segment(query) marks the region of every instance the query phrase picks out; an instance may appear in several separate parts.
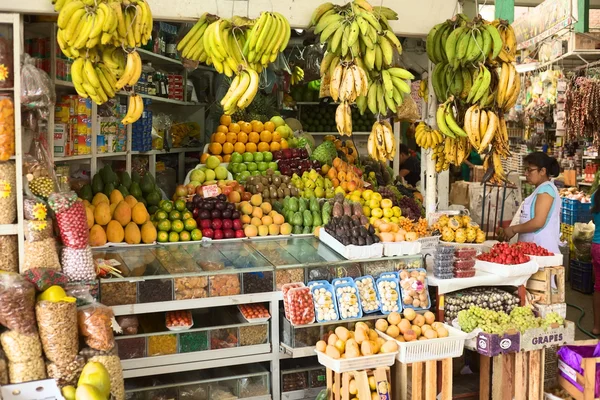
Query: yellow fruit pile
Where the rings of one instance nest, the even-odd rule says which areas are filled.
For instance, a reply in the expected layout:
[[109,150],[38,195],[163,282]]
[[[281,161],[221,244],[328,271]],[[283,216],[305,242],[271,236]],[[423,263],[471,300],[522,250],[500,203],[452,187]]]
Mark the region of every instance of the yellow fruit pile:
[[263,123],[256,120],[249,122],[241,121],[233,122],[230,116],[224,115],[220,119],[220,124],[215,132],[211,137],[208,152],[203,154],[200,161],[204,163],[207,158],[211,155],[217,156],[221,162],[229,162],[232,153],[235,152],[242,154],[247,152],[251,153],[269,151],[276,151],[289,148],[287,140],[289,134],[288,128],[277,127],[273,122],[269,121]]
[[317,351],[323,352],[333,359],[347,359],[386,353],[394,353],[398,351],[398,346],[396,342],[392,340],[386,340],[380,337],[375,330],[371,329],[365,322],[357,322],[353,331],[349,330],[344,327],[336,327],[334,333],[330,334],[326,341],[322,340],[317,342],[316,347]]
[[446,337],[450,334],[442,322],[435,322],[435,316],[432,312],[428,311],[422,315],[416,313],[413,309],[407,308],[402,315],[396,312],[390,313],[386,319],[378,319],[375,325],[376,329],[400,342],[409,342],[419,340],[425,340]]
[[94,197],[91,204],[85,199],[84,204],[86,209],[87,223],[89,230],[89,243],[91,247],[104,245],[108,242],[119,243],[124,241],[129,244],[154,243],[158,235],[156,229],[150,220],[150,216],[143,203],[139,202],[130,194],[124,199],[121,192],[115,189],[111,193],[110,198],[102,193],[97,193]]
[[485,231],[484,233],[477,224],[473,222],[469,216],[454,216],[442,215],[434,225],[433,228],[441,232],[441,241],[461,243],[483,243],[486,239]]
[[286,223],[284,217],[272,208],[271,204],[263,201],[262,195],[258,194],[254,194],[249,201],[244,201],[239,203],[240,219],[243,225],[244,232],[247,237],[266,236],[270,235],[275,236],[280,234],[287,235],[291,234],[292,230],[292,226],[288,223]]

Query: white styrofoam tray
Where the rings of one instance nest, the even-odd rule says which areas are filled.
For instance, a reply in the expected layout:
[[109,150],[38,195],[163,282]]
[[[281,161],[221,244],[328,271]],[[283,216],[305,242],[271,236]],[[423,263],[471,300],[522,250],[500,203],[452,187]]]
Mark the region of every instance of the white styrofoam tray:
[[536,261],[540,269],[547,267],[563,266],[563,253],[556,253],[552,256],[529,256],[532,260]]
[[391,366],[394,365],[397,353],[392,353],[378,354],[370,356],[364,356],[347,359],[334,359],[322,352],[315,350],[320,364],[338,373],[353,371],[357,370],[372,369],[379,367]]
[[[397,354],[397,360],[403,363],[423,362],[428,361],[460,357],[463,353],[465,339],[469,336],[460,330],[446,324],[443,324],[448,331],[449,337],[424,340],[420,340],[409,342],[405,342],[395,341],[398,343],[399,351]],[[393,340],[395,339],[380,331],[377,331],[379,336],[387,340]]]
[[421,243],[417,241],[410,242],[408,241],[404,241],[400,242],[382,242],[383,246],[383,255],[389,257],[393,256],[410,255],[415,255],[420,253],[421,249]]
[[359,259],[380,258],[383,254],[383,246],[381,243],[377,243],[367,246],[357,246],[353,245],[345,246],[340,242],[325,231],[325,229],[321,229],[319,236],[319,239],[328,246],[347,259]]
[[497,275],[505,277],[528,275],[534,274],[539,268],[537,262],[532,260],[522,264],[508,265],[500,264],[489,262],[483,261],[476,258],[475,269]]

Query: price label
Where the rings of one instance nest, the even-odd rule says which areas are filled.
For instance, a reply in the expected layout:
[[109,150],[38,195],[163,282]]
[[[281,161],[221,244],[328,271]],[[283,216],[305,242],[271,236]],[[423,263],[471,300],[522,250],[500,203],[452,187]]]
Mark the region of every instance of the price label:
[[202,187],[203,195],[204,198],[213,197],[220,195],[219,188],[216,184],[212,184],[214,185],[210,185],[204,186]]

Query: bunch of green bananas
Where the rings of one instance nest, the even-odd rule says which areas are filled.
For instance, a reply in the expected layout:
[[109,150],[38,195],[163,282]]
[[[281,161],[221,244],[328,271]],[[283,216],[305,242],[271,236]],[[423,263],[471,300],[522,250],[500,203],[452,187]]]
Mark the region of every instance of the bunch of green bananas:
[[258,73],[270,63],[274,62],[279,54],[285,49],[291,35],[290,25],[286,18],[277,12],[263,12],[255,21],[243,17],[235,16],[228,20],[205,12],[178,44],[177,48],[183,58],[204,63],[214,66],[217,71],[231,77],[250,67]]
[[[103,104],[125,86],[134,86],[140,77],[142,65],[140,57],[135,48],[146,44],[151,37],[153,25],[152,13],[146,0],[55,0],[54,7],[59,13],[57,21],[57,42],[62,52],[68,57],[74,59],[71,70],[74,87],[79,95],[85,98],[91,98],[96,104]],[[128,113],[123,120],[124,124],[135,122],[141,115],[144,107],[141,99],[130,95]]]
[[382,70],[380,73],[372,72],[372,79],[370,83],[366,97],[359,97],[357,100],[357,105],[362,115],[367,107],[373,114],[377,115],[386,116],[389,110],[395,114],[397,110],[403,103],[404,96],[410,93],[411,89],[409,82],[406,81],[415,77],[408,71],[402,68],[396,67]]
[[416,127],[415,134],[416,144],[420,147],[424,149],[428,149],[437,147],[444,139],[441,133],[437,130],[433,129],[424,122],[420,122]]
[[377,121],[373,125],[371,133],[368,139],[367,146],[368,154],[372,159],[384,162],[390,161],[394,159],[396,152],[396,142],[394,136],[393,129],[387,120]]
[[293,69],[292,72],[291,79],[291,83],[292,85],[296,85],[302,82],[304,78],[304,70],[300,67],[296,65]]

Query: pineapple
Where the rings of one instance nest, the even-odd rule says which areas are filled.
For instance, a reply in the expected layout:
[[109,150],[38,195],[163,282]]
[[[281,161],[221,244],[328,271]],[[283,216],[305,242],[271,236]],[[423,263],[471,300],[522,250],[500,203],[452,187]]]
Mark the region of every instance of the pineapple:
[[465,243],[465,242],[467,238],[466,232],[464,228],[460,228],[455,231],[455,242],[460,243]]
[[454,230],[447,226],[442,229],[442,240],[448,242],[453,242],[455,239],[455,234]]
[[466,230],[466,241],[470,243],[472,243],[475,241],[477,233],[477,230],[474,228],[469,226]]

